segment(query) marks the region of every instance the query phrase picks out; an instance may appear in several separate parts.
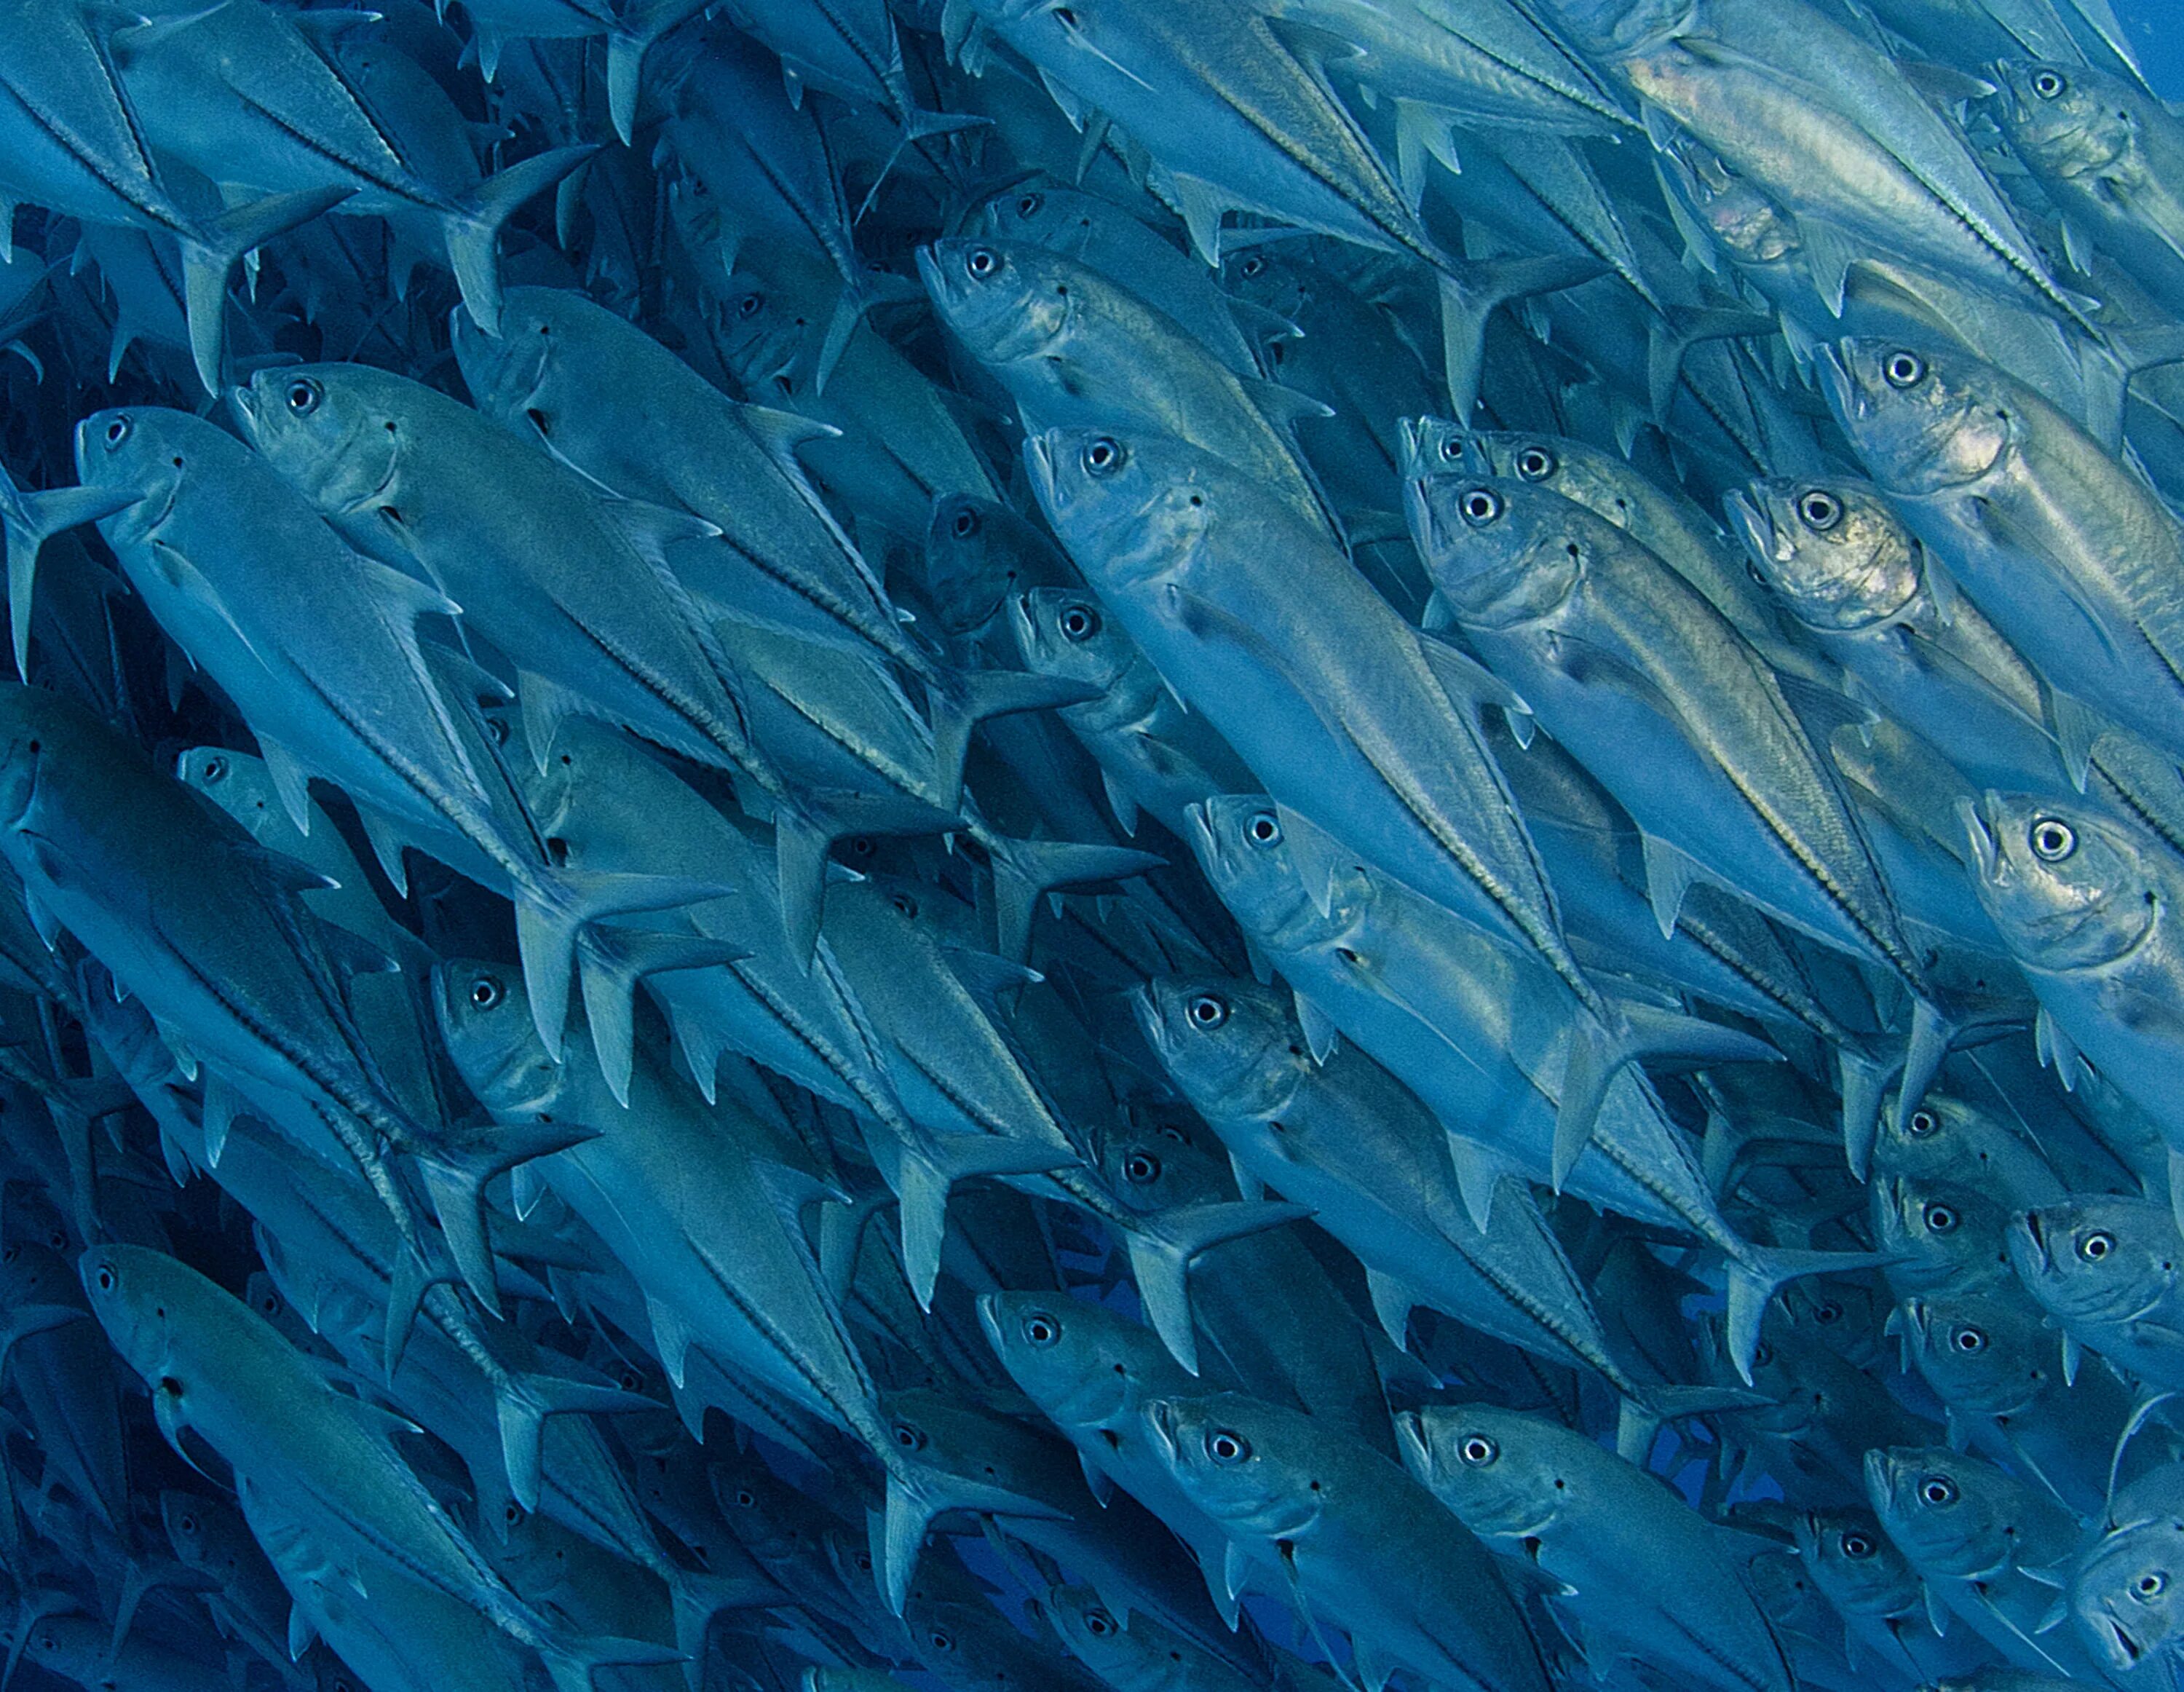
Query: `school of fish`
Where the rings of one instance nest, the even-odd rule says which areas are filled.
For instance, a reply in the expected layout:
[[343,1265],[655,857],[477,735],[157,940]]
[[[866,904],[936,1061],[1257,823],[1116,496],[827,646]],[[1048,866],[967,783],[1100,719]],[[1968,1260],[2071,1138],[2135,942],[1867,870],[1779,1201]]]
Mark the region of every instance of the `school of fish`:
[[0,44],[0,496],[12,673],[0,683],[0,1689],[224,1692],[2172,1692],[2184,1684],[2184,111],[2148,85],[2109,0],[470,0],[3,3]]

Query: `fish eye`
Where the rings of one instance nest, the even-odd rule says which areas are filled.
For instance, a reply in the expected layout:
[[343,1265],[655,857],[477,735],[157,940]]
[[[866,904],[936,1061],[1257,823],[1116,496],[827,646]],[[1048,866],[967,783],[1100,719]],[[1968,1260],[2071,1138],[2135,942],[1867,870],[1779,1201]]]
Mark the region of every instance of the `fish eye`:
[[1205,1448],[1209,1457],[1218,1466],[1234,1466],[1250,1458],[1251,1447],[1244,1436],[1235,1431],[1223,1428],[1209,1431],[1205,1439]]
[[1446,462],[1455,462],[1463,458],[1464,446],[1461,440],[1454,437],[1442,438],[1439,447],[1440,457]]
[[1909,1133],[1914,1138],[1925,1138],[1936,1133],[1940,1126],[1936,1116],[1930,1110],[1922,1108],[1914,1112],[1908,1125]]
[[519,1522],[521,1518],[521,1510],[518,1505],[512,1501],[505,1506],[504,1511],[504,1521],[511,1526]]
[[1201,1029],[1217,1029],[1229,1019],[1230,1008],[1226,1000],[1213,993],[1202,993],[1193,998],[1186,1009],[1190,1021]]
[[1889,354],[1883,364],[1883,376],[1890,385],[1899,389],[1906,389],[1917,384],[1927,373],[1927,364],[1919,355],[1908,350],[1898,350]]
[[1245,258],[1240,265],[1240,274],[1246,280],[1255,278],[1264,271],[1266,262],[1262,255],[1254,254]]
[[1935,1507],[1945,1507],[1955,1502],[1958,1496],[1958,1490],[1955,1483],[1946,1477],[1937,1475],[1925,1478],[1919,1487],[1918,1495],[1925,1503]]
[[2100,1262],[2111,1255],[2115,1249],[2116,1242],[2113,1235],[2104,1231],[2096,1231],[2086,1235],[2079,1244],[2078,1254],[2082,1260],[2090,1262]]
[[177,1518],[177,1529],[185,1535],[195,1535],[198,1530],[198,1523],[194,1515],[187,1513]]
[[270,1317],[278,1314],[281,1307],[281,1300],[277,1295],[269,1292],[261,1301],[260,1309],[266,1316]]
[[1255,813],[1246,823],[1245,832],[1247,838],[1253,844],[1262,847],[1270,847],[1281,843],[1283,833],[1276,814],[1269,810]]
[[227,760],[223,757],[214,755],[206,759],[202,767],[202,779],[208,784],[217,784],[225,778],[228,769]]
[[1823,1301],[1814,1307],[1813,1314],[1816,1321],[1824,1325],[1831,1325],[1839,1320],[1842,1313],[1841,1305],[1832,1301]]
[[1138,1150],[1128,1154],[1123,1163],[1123,1174],[1132,1184],[1144,1185],[1156,1180],[1162,1172],[1162,1163],[1156,1156],[1148,1151]]
[[951,531],[958,539],[966,539],[978,533],[982,526],[982,518],[974,509],[966,507],[958,510],[953,520]]
[[1044,207],[1044,194],[1034,192],[1026,193],[1018,199],[1016,209],[1019,216],[1027,219],[1036,217]]
[[2075,832],[2069,825],[2059,819],[2049,817],[2036,820],[2028,831],[2028,843],[2034,854],[2043,861],[2053,863],[2063,861],[2071,856],[2076,843]]
[[918,904],[915,899],[905,893],[897,893],[891,897],[890,903],[895,910],[907,919],[915,920],[918,915]]
[[738,303],[738,315],[747,320],[754,316],[764,309],[766,297],[761,292],[753,292],[745,294]]
[[2165,1589],[2168,1581],[2165,1573],[2160,1571],[2148,1571],[2141,1575],[2133,1584],[2132,1590],[2134,1596],[2143,1601],[2159,1595]]
[[308,416],[317,408],[324,395],[320,383],[311,378],[298,378],[289,384],[285,392],[286,403],[292,413],[298,416]]
[[965,267],[968,274],[975,279],[983,280],[995,274],[1001,266],[1000,257],[989,248],[979,247],[972,249],[966,257]]
[[643,1385],[643,1378],[634,1368],[624,1368],[618,1378],[618,1385],[622,1391],[632,1393],[638,1392]]
[[1465,493],[1460,503],[1461,512],[1466,520],[1475,525],[1483,525],[1496,520],[1502,514],[1503,504],[1499,496],[1487,488],[1475,488]]
[[912,1452],[922,1450],[928,1443],[926,1434],[920,1429],[905,1422],[897,1422],[892,1427],[891,1436],[900,1449]]
[[95,1283],[101,1291],[110,1292],[114,1288],[117,1280],[115,1273],[110,1264],[102,1263],[94,1272]]
[[500,1004],[504,997],[504,987],[499,978],[491,975],[480,975],[473,979],[468,997],[473,1007],[481,1010],[490,1010]]
[[1863,1561],[1871,1558],[1875,1553],[1877,1547],[1869,1535],[1852,1529],[1841,1535],[1840,1548],[1845,1558],[1855,1561]]
[[2035,74],[2031,80],[2032,89],[2042,99],[2051,100],[2058,97],[2065,91],[2067,85],[2064,77],[2053,70],[2043,69]]
[[1466,1438],[1459,1446],[1459,1455],[1463,1462],[1472,1467],[1484,1467],[1496,1461],[1499,1454],[1498,1444],[1488,1436],[1475,1433]]
[[486,726],[488,736],[496,746],[506,744],[510,732],[510,726],[506,721],[495,717],[488,720]]
[[1061,1336],[1061,1327],[1057,1319],[1042,1310],[1027,1313],[1021,1324],[1021,1331],[1026,1342],[1035,1349],[1045,1349],[1058,1342]]
[[929,1633],[929,1642],[934,1650],[943,1652],[951,1652],[954,1648],[953,1638],[945,1631],[935,1628]]
[[1772,1345],[1762,1340],[1755,1348],[1752,1356],[1754,1366],[1763,1367],[1771,1364],[1774,1360],[1774,1352]]
[[877,851],[877,843],[872,837],[862,835],[851,836],[845,843],[845,849],[852,856],[862,859],[873,857]]
[[110,451],[117,448],[129,437],[133,426],[132,420],[124,414],[110,419],[103,432],[104,445]]
[[20,1245],[10,1244],[3,1249],[0,1249],[0,1264],[13,1264],[20,1255]]
[[1095,476],[1104,476],[1119,469],[1125,460],[1126,454],[1121,444],[1112,437],[1103,436],[1095,438],[1086,445],[1082,454],[1084,466],[1088,472]]
[[1095,1607],[1087,1611],[1084,1617],[1084,1626],[1088,1632],[1097,1637],[1105,1637],[1116,1630],[1112,1617],[1105,1610]]
[[1944,1234],[1953,1232],[1958,1225],[1959,1218],[1955,1210],[1945,1203],[1934,1200],[1922,1208],[1922,1218],[1925,1227],[1935,1234]]
[[1063,635],[1072,643],[1081,643],[1089,639],[1100,633],[1102,625],[1097,612],[1088,605],[1072,604],[1061,616],[1059,626]]
[[1835,527],[1841,519],[1843,509],[1840,501],[1826,491],[1816,488],[1808,491],[1800,497],[1797,506],[1799,516],[1808,527],[1819,532],[1826,532]]
[[1533,446],[1524,448],[1518,455],[1515,465],[1518,476],[1528,481],[1540,481],[1553,475],[1559,465],[1554,454],[1544,448]]
[[748,1510],[755,1507],[757,1500],[754,1493],[747,1488],[738,1488],[733,1494],[733,1500],[737,1507]]
[[1987,1347],[1989,1341],[1984,1331],[1975,1327],[1967,1326],[1957,1329],[1952,1343],[1958,1352],[1970,1355],[1982,1353]]

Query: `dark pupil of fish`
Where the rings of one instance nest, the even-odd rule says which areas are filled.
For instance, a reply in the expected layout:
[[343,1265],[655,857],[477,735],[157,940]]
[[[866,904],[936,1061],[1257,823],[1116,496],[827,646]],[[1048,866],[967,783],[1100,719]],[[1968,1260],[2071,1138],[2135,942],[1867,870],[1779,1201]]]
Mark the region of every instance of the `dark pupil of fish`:
[[1277,820],[1269,814],[1262,813],[1254,816],[1249,826],[1249,836],[1254,843],[1262,845],[1270,845],[1279,841],[1281,833]]
[[1971,1327],[1967,1327],[1958,1331],[1955,1338],[1955,1346],[1959,1351],[1967,1354],[1977,1354],[1986,1349],[1987,1339],[1982,1331]]
[[2036,821],[2031,832],[2031,843],[2036,854],[2045,861],[2059,861],[2070,855],[2075,848],[2075,834],[2069,826],[2058,820],[2050,818]]
[[1110,1617],[1102,1611],[1095,1610],[1086,1612],[1085,1623],[1088,1631],[1096,1636],[1106,1636],[1112,1631],[1113,1625]]
[[918,906],[915,899],[905,893],[893,895],[890,901],[894,910],[905,918],[915,919],[918,913]]
[[1840,1319],[1841,1314],[1841,1306],[1829,1301],[1816,1305],[1814,1311],[1815,1320],[1824,1325],[1832,1324]]
[[1475,1466],[1482,1466],[1492,1461],[1498,1454],[1498,1447],[1494,1441],[1484,1436],[1474,1435],[1464,1440],[1460,1449],[1460,1454],[1465,1462]]
[[1124,1172],[1126,1178],[1134,1184],[1145,1184],[1157,1178],[1162,1168],[1158,1159],[1147,1152],[1134,1152],[1125,1160]]
[[1475,523],[1483,523],[1493,520],[1500,514],[1501,503],[1497,496],[1487,490],[1477,489],[1465,495],[1461,508],[1465,519]]
[[1122,455],[1119,445],[1111,438],[1102,437],[1093,441],[1085,449],[1084,460],[1087,469],[1096,475],[1106,473],[1119,465]]
[[1020,215],[1027,219],[1036,216],[1043,207],[1043,196],[1034,193],[1023,196],[1018,202],[1017,209]]
[[752,317],[763,309],[766,298],[761,293],[753,292],[744,296],[738,307],[739,315],[746,319]]
[[1909,1131],[1914,1138],[1928,1138],[1938,1129],[1938,1121],[1932,1112],[1920,1109],[1913,1114],[1909,1122]]
[[2043,99],[2053,99],[2063,93],[2065,85],[2064,80],[2053,72],[2042,71],[2034,79],[2035,92]]
[[1772,1363],[1774,1355],[1771,1345],[1763,1341],[1754,1349],[1753,1361],[1756,1366],[1765,1366]]
[[1240,1435],[1227,1430],[1217,1430],[1207,1437],[1207,1452],[1217,1463],[1232,1464],[1240,1461],[1247,1455],[1249,1448]]
[[953,531],[957,538],[967,538],[978,532],[981,526],[981,519],[975,511],[966,509],[958,512],[953,521]]
[[1053,1344],[1059,1337],[1059,1327],[1050,1317],[1042,1315],[1034,1315],[1027,1318],[1023,1329],[1027,1340],[1034,1346],[1044,1347]]
[[1814,491],[1806,494],[1800,504],[1800,515],[1808,526],[1815,530],[1824,532],[1832,528],[1840,519],[1841,508],[1833,497],[1823,492]]
[[972,250],[967,259],[967,269],[972,276],[983,279],[993,274],[999,267],[999,257],[990,250],[981,248]]
[[1543,480],[1552,474],[1556,467],[1556,459],[1543,448],[1526,448],[1518,459],[1518,475],[1527,480],[1535,481]]
[[2105,1233],[2097,1233],[2088,1236],[2081,1245],[2080,1254],[2086,1261],[2097,1262],[2104,1259],[2112,1252],[2114,1244],[2113,1238]]
[[2166,1577],[2159,1572],[2150,1572],[2141,1576],[2136,1584],[2136,1589],[2141,1597],[2152,1597],[2159,1595],[2165,1589]]
[[502,987],[497,980],[489,977],[481,977],[474,982],[470,996],[473,1006],[481,1010],[491,1010],[499,1002],[503,995]]
[[316,384],[307,381],[299,381],[291,384],[287,392],[287,400],[291,410],[300,415],[307,415],[315,409],[318,402],[320,392]]
[[1061,628],[1066,637],[1073,642],[1081,642],[1090,637],[1098,632],[1100,623],[1096,614],[1084,607],[1072,607],[1062,615]]
[[1924,1214],[1924,1219],[1928,1228],[1935,1233],[1945,1233],[1953,1231],[1958,1225],[1958,1219],[1954,1211],[1947,1205],[1937,1203],[1926,1205]]
[[125,418],[116,418],[110,421],[105,431],[106,442],[109,448],[118,446],[129,434],[131,427],[130,420]]
[[1845,1534],[1841,1540],[1841,1551],[1846,1557],[1853,1560],[1864,1560],[1872,1557],[1875,1549],[1872,1541],[1864,1534],[1853,1533]]
[[1925,374],[1926,367],[1923,359],[1914,353],[1908,351],[1899,351],[1890,355],[1885,363],[1884,376],[1890,384],[1899,388],[1907,388],[1917,383]]
[[1928,1504],[1937,1507],[1945,1506],[1953,1502],[1958,1495],[1958,1490],[1953,1482],[1942,1478],[1932,1478],[1923,1483],[1920,1489],[1920,1497]]
[[1213,995],[1201,995],[1192,1001],[1188,1011],[1191,1021],[1201,1027],[1216,1029],[1227,1021],[1229,1012],[1225,1001]]

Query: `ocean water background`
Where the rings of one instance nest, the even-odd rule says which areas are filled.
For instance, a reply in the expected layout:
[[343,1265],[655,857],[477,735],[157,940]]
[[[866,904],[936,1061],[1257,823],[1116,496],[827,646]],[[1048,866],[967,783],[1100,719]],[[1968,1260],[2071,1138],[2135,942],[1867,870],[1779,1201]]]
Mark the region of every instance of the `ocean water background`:
[[2166,100],[2184,103],[2184,0],[2124,0],[2115,9],[2133,43],[2150,85]]

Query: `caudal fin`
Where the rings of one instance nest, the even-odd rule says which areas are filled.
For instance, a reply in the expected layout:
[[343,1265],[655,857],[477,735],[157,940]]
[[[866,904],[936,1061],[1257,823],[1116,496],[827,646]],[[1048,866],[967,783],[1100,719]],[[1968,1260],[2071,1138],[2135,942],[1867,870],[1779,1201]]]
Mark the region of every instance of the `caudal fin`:
[[555,185],[600,149],[594,142],[549,150],[511,165],[483,181],[442,220],[448,257],[465,307],[474,321],[488,335],[498,335],[502,295],[498,264],[498,242],[502,228],[516,208]]
[[236,264],[254,248],[315,217],[348,198],[355,191],[344,187],[326,187],[270,195],[229,209],[182,239],[185,308],[193,362],[207,392],[216,395],[220,392],[224,339],[224,316],[228,284]]

